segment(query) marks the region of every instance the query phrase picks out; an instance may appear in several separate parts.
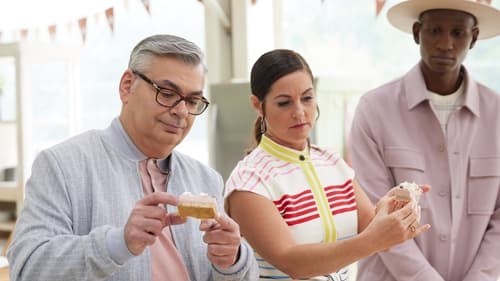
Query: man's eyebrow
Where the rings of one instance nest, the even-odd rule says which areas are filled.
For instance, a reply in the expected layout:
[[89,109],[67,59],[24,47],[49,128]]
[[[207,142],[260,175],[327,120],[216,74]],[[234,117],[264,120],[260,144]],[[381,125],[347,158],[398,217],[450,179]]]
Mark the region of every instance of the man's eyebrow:
[[188,93],[185,94],[180,88],[178,85],[171,81],[167,79],[162,80],[158,81],[159,87],[167,89],[173,90],[178,93],[184,96],[192,96],[194,95],[199,96],[203,96],[203,91],[196,91]]

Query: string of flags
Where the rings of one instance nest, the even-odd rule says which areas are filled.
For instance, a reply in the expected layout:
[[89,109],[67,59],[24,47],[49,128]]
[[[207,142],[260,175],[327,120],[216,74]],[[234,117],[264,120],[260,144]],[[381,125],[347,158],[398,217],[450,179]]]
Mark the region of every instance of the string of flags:
[[[34,33],[36,37],[41,32],[40,27],[36,28],[22,28],[18,30],[13,30],[12,38],[16,39],[19,35],[20,40],[27,40],[28,36],[32,33]],[[114,7],[109,7],[103,11],[109,28],[112,33],[114,32],[114,17],[115,19]],[[76,20],[79,29],[81,34],[82,42],[85,43],[87,36],[87,29],[88,17],[83,17]],[[52,24],[45,27],[48,33],[51,40],[55,40],[57,33],[59,24]],[[387,2],[389,0],[375,0],[375,15],[378,16]],[[149,15],[151,15],[151,4],[150,0],[140,0],[144,8]],[[493,0],[476,0],[476,2],[491,5]],[[129,0],[122,0],[125,10],[128,10],[129,4]],[[3,41],[3,37],[5,30],[0,30],[0,43],[4,42]],[[71,31],[72,25],[73,27],[73,22],[66,23],[68,31]],[[96,13],[94,17],[97,21],[99,17],[100,13]],[[251,0],[251,4],[256,4],[257,0]],[[203,2],[203,0],[198,0],[199,2]],[[326,0],[321,0],[322,3]]]
[[[52,24],[43,27],[21,28],[16,30],[12,30],[11,41],[15,41],[19,40],[23,41],[27,40],[29,36],[33,35],[38,38],[39,33],[46,31],[52,41],[56,40],[58,30],[60,30],[61,24]],[[74,21],[67,22],[66,25],[67,30],[70,32],[75,22],[79,29],[81,36],[82,42],[85,43],[87,38],[87,29],[88,19],[92,16],[85,17],[79,18]],[[104,14],[108,26],[111,32],[113,33],[115,29],[114,23],[115,17],[115,7],[110,7],[102,11],[96,12],[93,16],[97,23],[101,14]],[[151,16],[151,5],[150,0],[140,0],[146,12]],[[0,30],[0,43],[4,42],[3,38],[4,40],[6,34],[6,30]],[[122,0],[125,10],[128,10],[129,6],[129,0]]]

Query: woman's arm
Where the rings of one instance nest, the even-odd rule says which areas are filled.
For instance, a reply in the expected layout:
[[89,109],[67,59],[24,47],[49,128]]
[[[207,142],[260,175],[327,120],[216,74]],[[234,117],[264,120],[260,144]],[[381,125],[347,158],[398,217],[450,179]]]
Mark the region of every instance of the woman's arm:
[[372,220],[375,215],[375,207],[370,200],[364,191],[356,180],[353,180],[353,184],[358,211],[358,233],[361,233],[369,224]]
[[227,209],[230,215],[240,226],[241,233],[259,255],[279,269],[295,279],[328,274],[336,271],[364,257],[397,244],[417,235],[424,230],[420,228],[415,232],[411,232],[407,229],[409,224],[414,221],[416,215],[409,204],[403,208],[390,214],[388,210],[390,198],[386,198],[380,205],[381,207],[373,221],[363,232],[350,239],[328,243],[297,244],[288,227],[271,201],[260,195],[245,191],[233,191],[227,199]]

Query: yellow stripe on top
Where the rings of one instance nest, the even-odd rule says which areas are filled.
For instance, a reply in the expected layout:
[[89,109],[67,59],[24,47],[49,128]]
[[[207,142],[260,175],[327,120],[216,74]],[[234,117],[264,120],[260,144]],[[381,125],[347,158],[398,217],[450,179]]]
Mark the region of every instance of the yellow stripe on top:
[[324,242],[332,242],[336,241],[336,228],[325,192],[314,167],[310,159],[309,152],[307,148],[302,151],[297,151],[289,149],[274,142],[263,134],[259,146],[273,156],[284,161],[299,164],[304,173],[312,191],[319,214],[324,226],[325,233]]

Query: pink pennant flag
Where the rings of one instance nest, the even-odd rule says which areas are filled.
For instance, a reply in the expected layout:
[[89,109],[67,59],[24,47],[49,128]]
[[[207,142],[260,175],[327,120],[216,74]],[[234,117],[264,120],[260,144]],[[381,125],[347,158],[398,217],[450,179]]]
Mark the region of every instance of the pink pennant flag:
[[100,13],[95,13],[94,16],[94,21],[96,25],[98,25],[100,21],[100,17],[101,17]]
[[26,40],[28,36],[28,29],[22,29],[20,30],[21,40]]
[[375,0],[376,2],[376,15],[377,17],[380,13],[386,1],[384,0]]
[[55,39],[57,28],[55,24],[53,25],[48,26],[48,30],[50,38],[54,41]]
[[109,8],[105,10],[105,15],[107,19],[108,23],[109,26],[113,34],[114,30],[114,8],[112,7]]
[[150,1],[148,0],[141,0],[141,1],[143,4],[145,8],[149,15],[150,13]]
[[78,20],[78,24],[81,32],[83,44],[84,43],[86,42],[87,28],[87,18],[81,18]]

